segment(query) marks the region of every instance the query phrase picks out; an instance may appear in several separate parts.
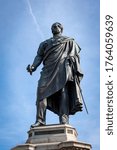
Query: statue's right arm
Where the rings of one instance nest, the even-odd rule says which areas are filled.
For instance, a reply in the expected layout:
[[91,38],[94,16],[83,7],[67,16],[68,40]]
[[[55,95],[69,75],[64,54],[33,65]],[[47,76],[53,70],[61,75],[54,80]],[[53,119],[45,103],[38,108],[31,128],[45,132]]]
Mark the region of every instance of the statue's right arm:
[[43,43],[41,43],[38,49],[36,57],[35,57],[32,65],[34,68],[34,72],[37,68],[41,63],[43,59],[44,48],[43,47]]
[[32,75],[32,71],[33,73],[41,63],[43,59],[43,51],[44,51],[43,47],[43,43],[41,43],[38,49],[36,57],[35,57],[33,62],[32,65],[28,65],[27,67],[27,71]]

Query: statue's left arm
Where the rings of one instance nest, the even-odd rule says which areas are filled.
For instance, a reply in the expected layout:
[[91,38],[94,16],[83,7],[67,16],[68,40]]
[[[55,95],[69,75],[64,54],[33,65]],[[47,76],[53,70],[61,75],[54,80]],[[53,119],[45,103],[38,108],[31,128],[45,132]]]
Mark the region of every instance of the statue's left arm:
[[80,79],[81,80],[83,76],[83,75],[80,64],[80,53],[81,49],[79,45],[76,43],[74,43],[75,51],[75,65],[77,74]]
[[79,64],[80,62],[80,55],[79,57],[81,49],[79,45],[76,43],[75,54],[77,56],[78,60]]

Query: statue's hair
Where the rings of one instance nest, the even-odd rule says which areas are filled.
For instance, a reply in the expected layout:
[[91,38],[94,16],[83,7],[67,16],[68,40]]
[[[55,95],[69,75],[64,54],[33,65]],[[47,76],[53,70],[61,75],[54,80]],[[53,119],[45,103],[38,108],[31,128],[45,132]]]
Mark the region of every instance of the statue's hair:
[[52,23],[51,29],[52,31],[52,29],[55,24],[59,24],[60,29],[61,27],[61,32],[63,32],[63,25],[61,23],[57,22],[56,21],[53,25]]

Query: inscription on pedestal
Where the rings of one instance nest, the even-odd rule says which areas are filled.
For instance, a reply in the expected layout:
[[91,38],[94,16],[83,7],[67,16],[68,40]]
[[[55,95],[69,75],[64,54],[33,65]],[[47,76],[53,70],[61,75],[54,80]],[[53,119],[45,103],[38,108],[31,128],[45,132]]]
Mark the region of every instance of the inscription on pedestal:
[[34,135],[40,135],[53,134],[59,134],[64,133],[64,130],[52,130],[50,131],[36,131],[35,130]]

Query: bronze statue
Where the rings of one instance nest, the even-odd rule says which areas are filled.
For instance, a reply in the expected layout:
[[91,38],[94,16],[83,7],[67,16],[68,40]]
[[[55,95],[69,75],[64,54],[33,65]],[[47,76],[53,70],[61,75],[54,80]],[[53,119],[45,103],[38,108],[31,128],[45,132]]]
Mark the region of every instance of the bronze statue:
[[80,82],[83,76],[83,73],[81,72],[80,65],[80,61],[79,54],[81,49],[80,49],[79,45],[75,42],[73,38],[65,37],[67,36],[62,36],[63,28],[63,26],[59,23],[57,22],[52,25],[51,29],[53,34],[52,38],[48,39],[41,43],[38,49],[37,54],[32,65],[28,65],[27,70],[30,74],[36,70],[39,65],[43,62],[43,67],[41,72],[41,76],[38,82],[37,95],[37,99],[36,103],[37,109],[36,122],[32,126],[32,127],[36,127],[41,125],[45,125],[46,117],[46,109],[48,109],[57,114],[59,117],[60,124],[68,124],[69,122],[69,115],[72,115],[79,111],[82,111],[82,95],[80,87]]

